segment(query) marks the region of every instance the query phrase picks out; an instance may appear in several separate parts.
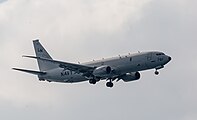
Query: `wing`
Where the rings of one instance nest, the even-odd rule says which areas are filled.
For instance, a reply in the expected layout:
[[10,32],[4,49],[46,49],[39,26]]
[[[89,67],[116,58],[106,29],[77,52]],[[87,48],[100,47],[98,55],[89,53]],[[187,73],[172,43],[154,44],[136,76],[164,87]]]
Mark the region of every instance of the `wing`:
[[57,64],[60,68],[69,69],[67,70],[75,71],[77,73],[83,73],[85,76],[92,73],[95,68],[93,67],[83,65],[71,63],[65,62],[54,60],[49,59],[45,58],[30,56],[22,56],[25,57],[32,58],[41,60],[53,63],[53,64]]

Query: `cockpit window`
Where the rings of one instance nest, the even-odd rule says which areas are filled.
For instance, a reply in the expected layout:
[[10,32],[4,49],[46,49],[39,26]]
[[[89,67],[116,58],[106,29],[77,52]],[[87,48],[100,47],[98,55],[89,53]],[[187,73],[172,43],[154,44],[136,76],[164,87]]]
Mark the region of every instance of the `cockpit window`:
[[162,55],[166,55],[163,53],[158,53],[155,55],[159,56]]

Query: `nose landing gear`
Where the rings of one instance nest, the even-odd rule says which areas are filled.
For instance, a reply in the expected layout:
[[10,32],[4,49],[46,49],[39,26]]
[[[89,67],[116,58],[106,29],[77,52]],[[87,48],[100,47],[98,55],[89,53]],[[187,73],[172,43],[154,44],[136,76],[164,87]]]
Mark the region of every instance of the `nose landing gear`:
[[155,69],[155,75],[159,75],[159,74],[158,70],[164,68],[164,66],[162,64],[161,66],[157,66]]
[[155,75],[159,75],[159,73],[156,69],[155,74]]

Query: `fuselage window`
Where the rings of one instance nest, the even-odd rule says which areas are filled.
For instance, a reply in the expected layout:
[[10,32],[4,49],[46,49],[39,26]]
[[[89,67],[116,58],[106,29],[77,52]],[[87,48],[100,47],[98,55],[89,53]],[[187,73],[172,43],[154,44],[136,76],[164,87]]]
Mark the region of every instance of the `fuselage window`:
[[155,55],[159,56],[162,55],[166,55],[163,53],[158,53]]
[[130,61],[132,61],[132,58],[130,58]]

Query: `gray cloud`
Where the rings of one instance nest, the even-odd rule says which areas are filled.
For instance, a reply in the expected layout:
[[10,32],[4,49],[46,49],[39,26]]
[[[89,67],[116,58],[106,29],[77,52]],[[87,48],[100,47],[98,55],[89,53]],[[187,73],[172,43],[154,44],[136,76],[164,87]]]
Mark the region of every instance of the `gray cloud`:
[[0,0],[0,4],[6,2],[8,0]]
[[[81,1],[77,0],[69,1],[61,0],[57,2],[46,0],[38,1],[40,0],[11,0],[0,5],[0,67],[1,78],[0,81],[0,111],[2,114],[0,118],[9,120],[16,119],[61,119],[94,119],[98,120],[103,119],[130,119],[143,120],[147,119],[176,120],[192,120],[196,119],[197,107],[197,97],[195,94],[196,88],[195,71],[197,71],[196,42],[196,37],[195,30],[197,26],[196,5],[196,1],[192,0],[185,0],[181,1],[175,0],[160,1],[152,0],[148,1],[122,0],[107,1],[87,0]],[[36,62],[31,60],[23,59],[20,56],[24,54],[34,54],[31,41],[36,38],[40,38],[42,43],[55,58],[73,62],[81,61],[85,61],[131,52],[151,50],[158,50],[163,51],[173,57],[173,61],[162,70],[160,76],[156,77],[153,75],[153,71],[142,72],[142,78],[140,81],[129,83],[120,82],[115,84],[114,88],[110,90],[105,87],[105,82],[100,82],[95,87],[86,83],[72,84],[65,84],[38,82],[36,77],[12,71],[10,67],[19,66],[27,68],[37,69]]]

